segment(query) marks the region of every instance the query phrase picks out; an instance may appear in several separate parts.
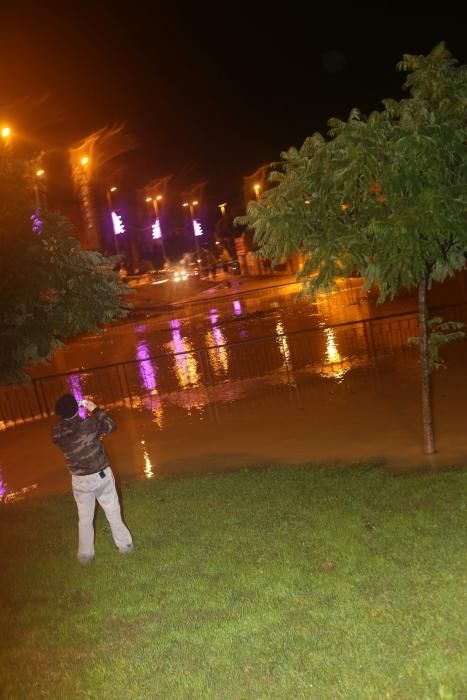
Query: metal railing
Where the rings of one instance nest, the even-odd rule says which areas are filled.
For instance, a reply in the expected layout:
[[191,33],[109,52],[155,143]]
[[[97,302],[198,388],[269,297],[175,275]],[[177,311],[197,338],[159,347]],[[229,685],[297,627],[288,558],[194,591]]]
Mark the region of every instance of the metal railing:
[[[166,397],[182,406],[196,405],[234,399],[243,386],[264,391],[280,391],[287,387],[296,386],[298,375],[305,373],[338,378],[353,367],[366,366],[375,359],[392,353],[414,351],[409,348],[407,339],[418,334],[418,322],[415,313],[392,316],[275,334],[258,338],[202,347],[185,352],[159,354],[140,359],[36,378],[29,385],[0,387],[0,429],[53,415],[56,400],[64,393],[72,391],[76,395],[90,396],[102,406],[139,406],[144,399],[156,402]],[[435,310],[447,320],[467,320],[467,303]]]

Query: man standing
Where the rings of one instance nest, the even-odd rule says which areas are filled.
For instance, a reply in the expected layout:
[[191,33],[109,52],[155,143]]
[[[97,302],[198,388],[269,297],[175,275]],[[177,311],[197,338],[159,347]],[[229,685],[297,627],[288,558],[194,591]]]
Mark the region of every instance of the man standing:
[[122,520],[118,496],[115,486],[115,481],[101,437],[115,430],[116,426],[114,420],[89,399],[78,402],[88,411],[88,415],[83,421],[79,415],[79,407],[75,398],[70,394],[65,394],[56,402],[55,411],[61,419],[52,429],[52,440],[64,453],[72,478],[72,485],[74,497],[77,504],[79,519],[79,545],[77,557],[80,563],[85,564],[94,558],[94,530],[93,523],[96,498],[103,509],[111,528],[113,539],[120,553],[129,555],[133,550],[132,536]]

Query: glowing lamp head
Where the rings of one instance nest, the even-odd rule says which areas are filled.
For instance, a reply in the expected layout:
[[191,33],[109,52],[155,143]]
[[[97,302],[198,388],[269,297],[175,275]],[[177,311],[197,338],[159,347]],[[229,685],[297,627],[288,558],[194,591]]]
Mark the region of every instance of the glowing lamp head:
[[114,186],[110,188],[110,192],[112,192],[112,193],[116,191],[117,191],[117,187],[115,186]]
[[83,156],[80,161],[82,166],[85,167],[89,164],[89,157],[87,156]]
[[45,175],[45,171],[42,169],[40,169],[36,171],[36,176],[39,177],[43,177]]
[[114,211],[112,211],[112,221],[114,232],[115,235],[119,235],[125,232],[125,228],[122,219],[121,215]]
[[5,126],[5,127],[2,128],[1,132],[1,136],[5,139],[9,138],[9,137],[11,134],[11,130],[10,128]]
[[147,203],[151,202],[152,200],[152,198],[150,197],[146,197],[145,200]]
[[162,235],[161,232],[161,228],[159,220],[160,219],[156,219],[152,226],[152,236],[153,240],[156,240],[161,239]]

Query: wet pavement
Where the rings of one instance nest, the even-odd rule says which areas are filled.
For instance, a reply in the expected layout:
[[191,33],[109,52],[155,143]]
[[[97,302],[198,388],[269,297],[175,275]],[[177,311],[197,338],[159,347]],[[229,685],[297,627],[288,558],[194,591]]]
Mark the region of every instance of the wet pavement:
[[[134,359],[134,376],[125,368],[126,381],[133,392],[117,394],[121,375],[105,374],[95,384],[96,371],[71,374],[66,381],[76,395],[106,396],[105,404],[117,421],[119,429],[106,439],[113,466],[121,480],[208,471],[221,471],[266,465],[373,462],[394,470],[438,469],[465,464],[467,453],[466,344],[448,348],[449,368],[434,375],[434,408],[438,455],[429,459],[423,456],[420,405],[420,387],[416,352],[405,349],[408,336],[416,334],[415,301],[410,296],[378,308],[370,295],[357,300],[347,289],[319,298],[316,303],[293,302],[298,288],[291,284],[280,292],[240,294],[235,290],[214,300],[209,289],[199,295],[208,303],[194,308],[188,304],[173,312],[107,329],[103,336],[82,338],[56,355],[53,365],[38,370],[37,376]],[[61,454],[48,438],[55,417],[8,427],[0,432],[0,500],[7,504],[23,498],[69,490],[69,478]],[[434,299],[438,305],[463,299],[458,288],[452,284]],[[114,383],[113,399],[107,392]],[[388,313],[392,317],[374,320]]]

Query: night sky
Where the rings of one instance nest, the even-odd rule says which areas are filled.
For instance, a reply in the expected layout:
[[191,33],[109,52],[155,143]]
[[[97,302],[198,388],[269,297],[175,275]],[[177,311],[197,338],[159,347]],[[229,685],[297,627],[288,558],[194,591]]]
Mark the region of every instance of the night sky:
[[467,62],[467,43],[459,16],[438,4],[435,11],[416,3],[378,2],[365,11],[354,9],[360,3],[307,3],[308,10],[301,10],[299,2],[281,2],[276,10],[271,3],[153,3],[150,11],[141,2],[107,3],[15,3],[10,10],[2,9],[0,36],[0,121],[10,121],[32,148],[64,148],[105,125],[123,122],[140,145],[123,159],[127,180],[136,188],[159,176],[174,175],[173,185],[182,189],[206,179],[210,202],[232,201],[242,189],[242,177],[278,158],[281,151],[292,145],[298,146],[315,130],[325,131],[328,117],[346,117],[354,105],[368,113],[385,97],[400,97],[403,78],[394,68],[403,53],[426,53],[442,39],[461,62]]

